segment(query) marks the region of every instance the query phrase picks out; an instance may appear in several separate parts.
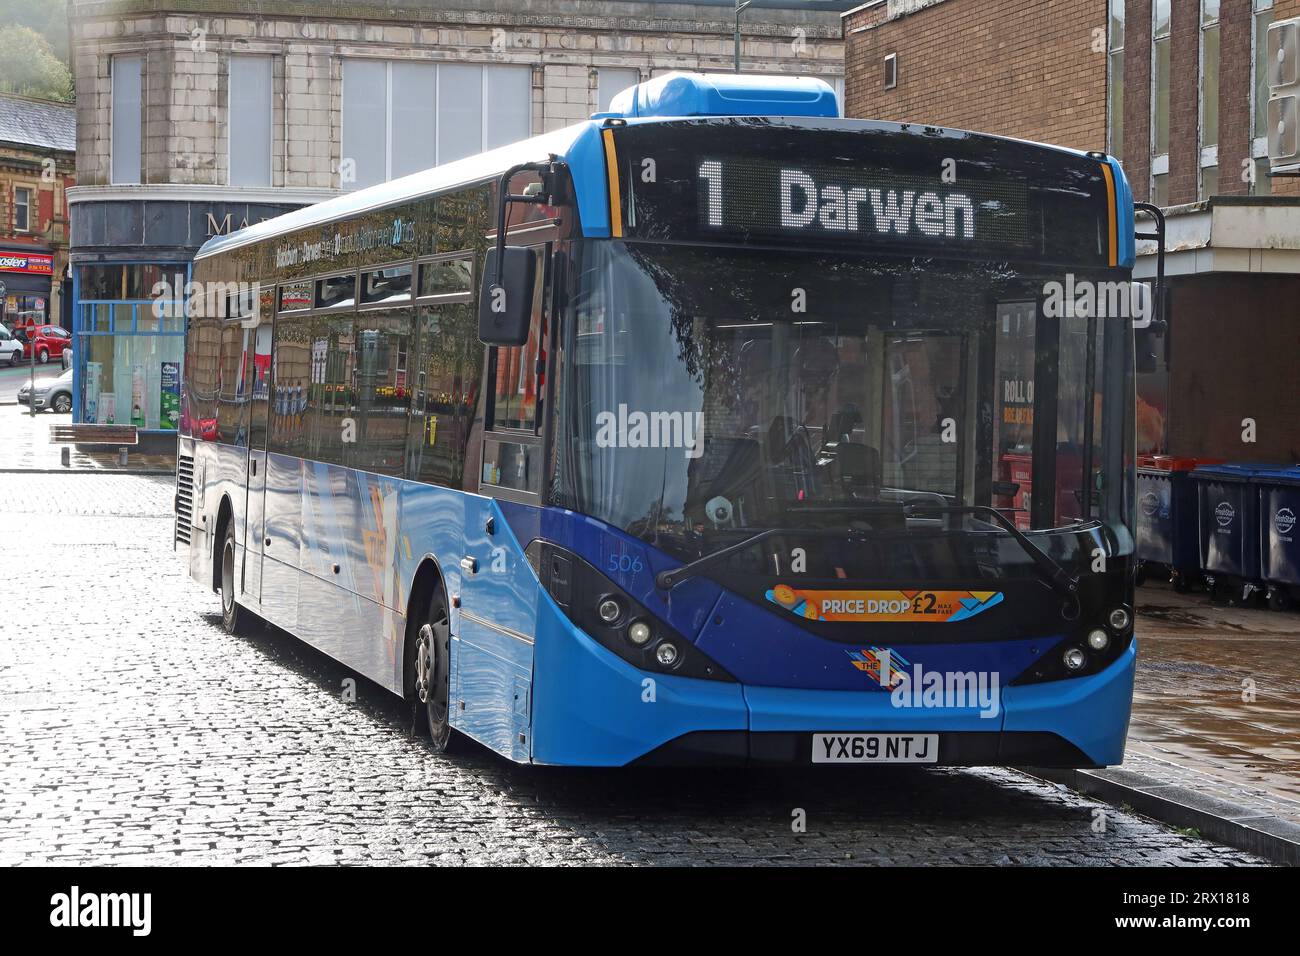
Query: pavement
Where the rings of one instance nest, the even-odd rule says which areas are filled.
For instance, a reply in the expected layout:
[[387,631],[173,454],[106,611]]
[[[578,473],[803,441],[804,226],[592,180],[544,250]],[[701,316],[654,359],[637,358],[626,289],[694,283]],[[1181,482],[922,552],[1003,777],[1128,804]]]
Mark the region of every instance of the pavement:
[[1265,855],[1276,862],[1300,865],[1300,613],[1215,605],[1202,593],[1179,594],[1166,584],[1146,584],[1137,591],[1139,659],[1133,712],[1124,762],[1119,768],[1071,773],[1042,772],[1043,776],[1107,799],[1118,800],[1174,824],[1195,829],[1222,842]]
[[[51,443],[49,431],[51,424],[70,424],[72,415],[39,410],[33,417],[26,406],[0,400],[0,472],[58,472],[81,471],[98,472],[109,471],[139,474],[175,474],[175,455],[146,455],[128,447],[126,465],[121,464],[118,447],[91,448]],[[69,464],[62,463],[63,449],[69,449]],[[58,374],[56,367],[50,374]]]
[[[1211,607],[1203,598],[1147,587],[1140,593],[1138,687],[1124,767],[1048,778],[1012,769],[856,768],[778,771],[573,770],[514,766],[470,743],[455,757],[432,756],[411,733],[409,714],[397,699],[281,631],[266,626],[248,638],[221,631],[218,597],[190,580],[172,547],[171,476],[0,469],[5,534],[0,535],[0,567],[40,567],[0,619],[0,863],[485,863],[1239,865],[1291,862],[1285,828],[1296,820],[1299,614]],[[0,436],[44,427],[0,406]],[[27,459],[6,448],[0,466]]]

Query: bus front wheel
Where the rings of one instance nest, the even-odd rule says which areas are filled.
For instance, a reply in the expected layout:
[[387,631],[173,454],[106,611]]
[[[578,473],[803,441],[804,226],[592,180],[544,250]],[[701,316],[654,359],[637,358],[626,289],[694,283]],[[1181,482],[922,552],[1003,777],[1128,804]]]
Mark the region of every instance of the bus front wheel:
[[435,753],[443,753],[453,749],[453,734],[449,720],[450,701],[449,678],[450,625],[444,589],[439,581],[429,602],[427,620],[421,626],[417,636],[414,664],[415,690],[418,709],[423,710],[431,747]]
[[251,613],[239,605],[235,598],[235,580],[236,558],[234,527],[227,527],[225,534],[220,557],[220,589],[222,605],[222,624],[225,631],[233,635],[241,635],[249,632]]

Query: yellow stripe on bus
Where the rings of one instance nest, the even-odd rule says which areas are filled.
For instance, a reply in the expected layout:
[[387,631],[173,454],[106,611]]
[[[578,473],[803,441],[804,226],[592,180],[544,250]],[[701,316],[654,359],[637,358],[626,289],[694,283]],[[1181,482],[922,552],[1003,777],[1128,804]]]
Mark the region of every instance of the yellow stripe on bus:
[[1108,261],[1111,267],[1118,265],[1118,233],[1116,193],[1112,170],[1108,164],[1103,164],[1102,171],[1107,188],[1109,229],[1108,233],[1109,245]]
[[610,220],[611,236],[617,238],[623,235],[620,192],[617,162],[612,129],[604,129],[603,134],[609,183],[610,211]]

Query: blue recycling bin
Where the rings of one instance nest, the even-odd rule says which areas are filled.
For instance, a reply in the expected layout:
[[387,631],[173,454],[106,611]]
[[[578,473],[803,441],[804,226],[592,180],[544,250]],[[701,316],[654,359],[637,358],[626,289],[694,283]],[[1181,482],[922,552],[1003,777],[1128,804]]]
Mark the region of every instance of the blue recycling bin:
[[1200,577],[1197,494],[1189,473],[1199,464],[1196,459],[1165,456],[1143,456],[1137,469],[1137,554],[1145,575],[1147,563],[1169,568],[1173,584],[1181,589]]
[[1300,465],[1261,471],[1254,476],[1258,499],[1257,513],[1260,554],[1260,576],[1269,586],[1270,602],[1279,605],[1284,603],[1283,598],[1300,589]]
[[1199,466],[1190,473],[1197,490],[1197,500],[1200,568],[1209,582],[1222,579],[1246,585],[1245,597],[1257,587],[1260,580],[1258,502],[1254,479],[1260,472],[1277,468],[1274,464],[1248,463],[1225,463]]

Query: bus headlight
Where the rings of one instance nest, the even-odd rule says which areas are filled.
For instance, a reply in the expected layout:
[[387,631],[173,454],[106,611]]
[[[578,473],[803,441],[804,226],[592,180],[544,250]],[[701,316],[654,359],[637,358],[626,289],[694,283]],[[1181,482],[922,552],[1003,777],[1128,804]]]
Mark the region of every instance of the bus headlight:
[[564,616],[585,635],[629,664],[648,672],[670,672],[677,676],[730,682],[736,679],[706,653],[698,648],[673,625],[574,552],[551,542],[535,538],[525,550],[527,560],[538,581]]
[[1087,639],[1088,645],[1094,650],[1099,652],[1105,650],[1110,642],[1110,637],[1103,629],[1097,628],[1089,632]]
[[1128,628],[1131,619],[1129,613],[1125,608],[1117,607],[1110,612],[1108,618],[1108,623],[1112,630],[1117,633],[1122,633]]
[[643,646],[648,643],[652,636],[652,630],[646,622],[638,620],[629,625],[627,632],[628,639],[634,644],[638,646]]
[[1086,655],[1081,648],[1071,647],[1064,652],[1062,659],[1067,669],[1071,671],[1076,671],[1081,669],[1086,665],[1087,659]]
[[670,667],[676,663],[678,656],[677,648],[673,644],[665,642],[660,644],[656,650],[656,659],[663,667]]

